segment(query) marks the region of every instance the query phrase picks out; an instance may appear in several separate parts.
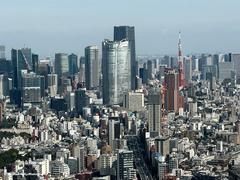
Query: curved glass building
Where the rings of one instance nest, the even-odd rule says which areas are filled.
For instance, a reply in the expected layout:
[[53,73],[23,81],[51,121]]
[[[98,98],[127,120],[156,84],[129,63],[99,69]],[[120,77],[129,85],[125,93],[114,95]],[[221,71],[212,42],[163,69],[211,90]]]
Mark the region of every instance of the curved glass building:
[[102,63],[103,85],[103,103],[111,105],[116,104],[121,104],[123,101],[123,96],[124,92],[128,92],[131,88],[131,70],[130,53],[129,42],[125,40],[119,41],[113,41],[105,40],[102,44]]

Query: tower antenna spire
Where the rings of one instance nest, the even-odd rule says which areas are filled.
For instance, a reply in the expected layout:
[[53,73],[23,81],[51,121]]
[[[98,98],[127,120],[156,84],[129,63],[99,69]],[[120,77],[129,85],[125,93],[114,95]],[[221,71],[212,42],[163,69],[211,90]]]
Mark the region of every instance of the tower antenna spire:
[[178,44],[178,55],[179,57],[182,56],[182,50],[181,37],[181,31],[179,30]]
[[179,67],[178,65],[179,77],[179,88],[182,89],[185,85],[184,73],[183,64],[183,55],[182,51],[181,36],[181,31],[179,31],[178,47],[178,61]]

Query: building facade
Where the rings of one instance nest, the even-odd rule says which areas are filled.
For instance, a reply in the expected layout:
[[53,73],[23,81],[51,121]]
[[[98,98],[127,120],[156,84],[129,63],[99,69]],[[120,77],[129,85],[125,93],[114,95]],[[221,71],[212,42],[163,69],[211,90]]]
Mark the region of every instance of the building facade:
[[134,91],[135,87],[135,78],[137,74],[136,61],[135,43],[135,30],[133,26],[115,26],[114,29],[114,41],[120,41],[125,39],[129,41],[131,65],[131,87]]
[[88,90],[94,88],[98,87],[99,85],[99,50],[97,46],[89,46],[85,48],[85,83],[86,87]]
[[129,42],[127,41],[118,41],[114,42],[114,41],[105,40],[102,45],[103,49],[102,50],[102,63],[103,85],[103,103],[112,105],[115,104],[121,104],[123,101],[123,94],[131,89],[131,85],[130,56]]

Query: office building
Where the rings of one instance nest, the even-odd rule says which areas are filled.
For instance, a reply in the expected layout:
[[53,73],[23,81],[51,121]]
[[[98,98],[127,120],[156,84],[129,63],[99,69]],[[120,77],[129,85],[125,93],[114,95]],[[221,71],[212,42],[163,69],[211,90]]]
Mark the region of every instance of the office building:
[[114,41],[105,40],[102,44],[102,57],[102,63],[103,85],[103,103],[112,105],[115,104],[121,104],[123,101],[123,94],[131,89],[131,81],[130,60],[130,55],[129,42],[127,41],[118,41],[112,42]]
[[70,54],[68,57],[68,62],[69,68],[68,66],[69,72],[70,75],[74,75],[74,74],[78,73],[78,56],[74,54]]
[[156,138],[155,139],[155,144],[157,152],[161,154],[163,156],[165,156],[169,154],[170,153],[169,146],[169,137],[164,137],[160,136]]
[[85,83],[85,57],[80,57],[79,64],[79,82],[83,87]]
[[69,66],[68,55],[64,53],[56,53],[55,56],[55,72],[58,76],[59,80],[62,76],[62,75],[67,74],[69,71]]
[[193,58],[192,61],[192,71],[199,71],[199,62],[198,64],[199,59],[195,58]]
[[234,69],[236,73],[237,83],[240,84],[240,54],[235,53],[235,54],[230,55],[233,56],[231,58],[232,62],[234,65]]
[[232,62],[219,62],[219,82],[221,83],[226,79],[231,79],[231,74],[233,70],[234,72],[234,67]]
[[4,59],[0,59],[0,73],[3,74],[11,75],[12,77],[13,67],[11,61]]
[[209,83],[209,89],[211,90],[215,90],[216,86],[216,77],[214,73],[212,72],[207,72],[206,75],[206,79]]
[[213,63],[212,56],[206,55],[204,54],[199,58],[198,63],[198,67],[200,72],[204,71],[203,70],[203,66],[212,65],[213,65]]
[[32,71],[36,73],[37,74],[38,74],[39,62],[39,56],[36,54],[32,54]]
[[5,59],[6,58],[5,55],[5,46],[1,45],[0,46],[0,59]]
[[30,73],[22,72],[22,79],[21,83],[22,91],[22,102],[25,103],[37,103],[41,102],[41,78],[40,76],[35,74],[36,73]]
[[82,114],[83,112],[83,107],[85,107],[86,103],[86,97],[87,99],[86,94],[86,90],[84,89],[79,89],[75,91],[75,107],[76,111],[78,114]]
[[134,168],[133,165],[133,151],[123,150],[125,149],[120,149],[119,151],[118,149],[117,160],[117,180],[124,180],[131,179],[134,177],[129,177],[129,169],[133,169]]
[[130,67],[131,75],[131,88],[134,89],[135,89],[135,76],[137,75],[136,68],[136,60],[135,43],[135,30],[133,26],[115,26],[114,29],[114,41],[120,41],[124,40],[124,39],[129,41],[130,55],[131,69]]
[[142,79],[142,83],[145,84],[147,83],[148,79],[148,70],[145,68],[140,68],[139,71],[140,78]]
[[68,107],[68,110],[71,111],[75,108],[75,93],[73,92],[68,92],[64,95],[66,96],[64,97]]
[[144,106],[144,94],[139,92],[128,92],[124,94],[123,107],[131,111],[139,111],[143,110]]
[[61,86],[59,87],[59,91],[61,95],[63,95],[68,92],[71,92],[72,90],[72,86],[71,79],[66,77],[62,77],[61,80]]
[[97,46],[89,46],[85,48],[85,83],[87,90],[95,88],[99,86],[99,50]]
[[21,52],[23,53],[25,59],[30,70],[32,70],[33,65],[32,60],[32,53],[31,48],[21,48]]
[[9,96],[9,89],[10,91],[9,86],[9,80],[7,75],[3,74],[1,74],[0,77],[0,99],[1,99],[6,96]]
[[218,73],[218,66],[216,65],[205,65],[204,67],[203,65],[202,75],[202,79],[205,80],[207,79],[207,73],[211,73],[213,77],[217,78],[218,76],[219,78]]
[[148,100],[148,106],[147,104],[148,112],[148,122],[150,135],[154,137],[159,135],[161,131],[161,115],[162,101],[160,89],[156,89],[154,88],[149,91]]
[[111,118],[110,120],[109,118],[108,127],[108,142],[110,146],[111,146],[113,150],[117,149],[116,147],[117,145],[115,144],[117,139],[121,139],[121,138],[123,134],[123,126],[118,119],[119,118]]
[[47,77],[47,86],[50,97],[53,97],[57,95],[58,89],[58,75],[56,74],[48,74]]
[[149,79],[151,79],[149,80],[153,79],[154,73],[153,69],[154,71],[154,65],[152,61],[150,60],[148,60],[147,63],[147,72],[148,76],[147,74],[148,78]]
[[184,59],[184,75],[185,81],[187,84],[191,82],[192,78],[192,58],[191,57],[187,57],[185,58]]
[[14,88],[19,90],[20,89],[21,75],[21,70],[27,69],[25,70],[31,70],[31,67],[29,65],[25,56],[21,50],[12,49],[11,52],[12,63],[13,69],[13,86]]
[[179,80],[178,73],[173,69],[166,69],[165,74],[164,83],[165,81],[165,108],[167,111],[171,111],[178,112],[179,108],[181,104],[180,100],[179,85]]
[[138,76],[136,76],[135,81],[136,85],[135,83],[135,89],[137,90],[142,89],[142,83],[143,85],[142,79]]

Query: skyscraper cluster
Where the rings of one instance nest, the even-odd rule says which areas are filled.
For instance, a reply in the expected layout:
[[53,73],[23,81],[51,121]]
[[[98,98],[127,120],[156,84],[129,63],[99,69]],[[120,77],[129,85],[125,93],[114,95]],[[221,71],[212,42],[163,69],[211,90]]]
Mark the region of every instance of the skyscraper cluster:
[[113,39],[103,39],[101,47],[91,44],[82,49],[81,56],[75,53],[57,52],[51,57],[43,58],[27,47],[11,50],[11,61],[6,57],[5,46],[0,46],[0,168],[0,179],[57,179],[106,180],[115,179],[119,180],[156,179],[162,180],[171,179],[239,179],[240,119],[240,68],[240,57],[239,53],[215,54],[183,54],[183,46],[180,32],[176,42],[177,46],[175,55],[136,55],[135,48],[135,30],[133,26],[114,26]]

